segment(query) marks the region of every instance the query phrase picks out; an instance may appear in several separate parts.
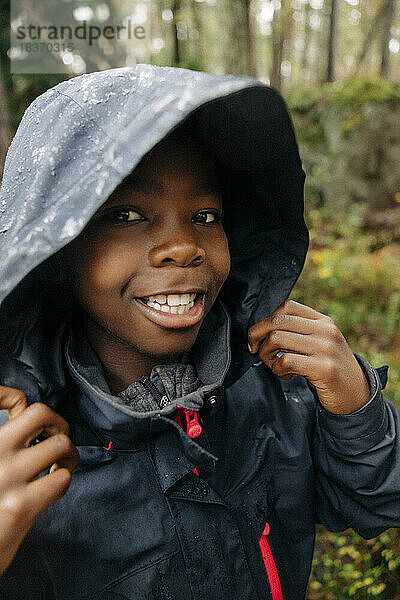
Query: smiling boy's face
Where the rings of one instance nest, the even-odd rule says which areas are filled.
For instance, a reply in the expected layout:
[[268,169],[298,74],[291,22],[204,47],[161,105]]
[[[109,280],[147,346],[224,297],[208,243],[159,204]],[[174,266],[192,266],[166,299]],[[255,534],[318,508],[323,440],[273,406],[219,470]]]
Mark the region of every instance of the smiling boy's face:
[[218,188],[215,167],[201,146],[185,135],[175,133],[153,149],[93,217],[86,229],[67,249],[68,260],[75,293],[83,310],[83,320],[92,345],[109,371],[121,360],[125,361],[129,374],[122,383],[131,382],[160,362],[173,362],[193,345],[203,320],[215,301],[230,269],[230,259],[227,241],[221,222],[222,202]]

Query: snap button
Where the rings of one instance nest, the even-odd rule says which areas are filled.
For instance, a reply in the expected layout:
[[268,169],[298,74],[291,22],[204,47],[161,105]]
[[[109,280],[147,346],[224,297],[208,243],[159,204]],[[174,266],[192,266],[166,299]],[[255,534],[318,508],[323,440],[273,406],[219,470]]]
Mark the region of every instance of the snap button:
[[207,405],[212,406],[217,402],[217,396],[210,396],[207,400]]

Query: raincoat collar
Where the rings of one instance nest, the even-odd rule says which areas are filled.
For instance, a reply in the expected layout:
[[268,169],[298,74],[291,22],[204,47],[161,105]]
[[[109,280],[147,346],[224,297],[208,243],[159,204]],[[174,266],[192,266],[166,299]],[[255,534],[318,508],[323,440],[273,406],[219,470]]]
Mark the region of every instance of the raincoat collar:
[[184,445],[196,446],[195,455],[200,452],[199,459],[202,455],[202,451],[196,443],[188,438],[174,420],[177,412],[176,404],[191,410],[200,411],[210,398],[214,397],[216,405],[221,400],[224,381],[231,363],[230,344],[230,317],[222,301],[218,299],[203,322],[195,343],[190,351],[191,359],[203,384],[195,391],[174,400],[163,409],[145,412],[136,412],[131,407],[125,406],[103,387],[94,376],[99,366],[90,360],[91,354],[87,354],[87,362],[83,365],[81,354],[78,361],[77,341],[71,328],[65,348],[65,358],[69,373],[78,391],[76,398],[76,406],[80,414],[107,449],[112,441],[110,449],[129,450],[150,436],[152,432],[160,432],[166,429],[175,428],[180,436],[185,438]]

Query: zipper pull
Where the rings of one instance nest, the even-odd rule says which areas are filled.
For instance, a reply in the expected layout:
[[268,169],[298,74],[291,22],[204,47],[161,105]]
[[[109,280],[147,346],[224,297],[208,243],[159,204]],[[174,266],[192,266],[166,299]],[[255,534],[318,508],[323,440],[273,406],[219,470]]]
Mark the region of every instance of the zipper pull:
[[197,413],[195,411],[184,408],[177,404],[178,413],[175,420],[180,426],[183,429],[182,421],[181,418],[183,414],[185,414],[186,420],[186,434],[192,439],[197,437],[202,433],[202,428],[199,422]]
[[191,438],[195,438],[199,436],[202,432],[202,428],[198,420],[198,416],[196,412],[192,410],[192,412],[185,408],[186,424],[187,424],[186,431],[187,435]]

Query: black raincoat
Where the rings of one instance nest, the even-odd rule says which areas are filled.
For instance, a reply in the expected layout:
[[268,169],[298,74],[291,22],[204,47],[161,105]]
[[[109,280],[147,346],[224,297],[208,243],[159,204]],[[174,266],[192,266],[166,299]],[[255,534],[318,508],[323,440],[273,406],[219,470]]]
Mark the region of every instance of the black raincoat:
[[[186,70],[140,65],[81,76],[60,84],[36,100],[26,112],[8,154],[0,199],[0,243],[2,247],[0,270],[0,383],[25,391],[29,402],[43,401],[66,418],[81,458],[66,496],[40,514],[6,573],[0,579],[0,597],[15,600],[191,600],[300,600],[304,597],[313,552],[315,523],[319,521],[335,532],[351,527],[367,538],[400,523],[399,413],[381,394],[386,381],[386,368],[375,370],[357,356],[370,384],[371,401],[353,415],[332,415],[321,407],[302,376],[283,382],[247,350],[247,328],[269,315],[287,298],[301,271],[308,245],[308,234],[303,219],[303,173],[292,128],[283,100],[275,91],[253,79],[213,76]],[[190,354],[203,386],[157,411],[135,412],[123,405],[88,376],[92,366],[85,355],[78,360],[79,343],[68,326],[75,309],[54,283],[46,260],[77,236],[110,194],[157,142],[189,116],[195,120],[199,136],[227,172],[225,222],[233,267],[217,301],[207,315]],[[191,438],[176,421],[177,403],[201,421],[202,434]]]

